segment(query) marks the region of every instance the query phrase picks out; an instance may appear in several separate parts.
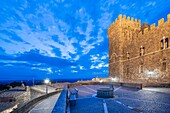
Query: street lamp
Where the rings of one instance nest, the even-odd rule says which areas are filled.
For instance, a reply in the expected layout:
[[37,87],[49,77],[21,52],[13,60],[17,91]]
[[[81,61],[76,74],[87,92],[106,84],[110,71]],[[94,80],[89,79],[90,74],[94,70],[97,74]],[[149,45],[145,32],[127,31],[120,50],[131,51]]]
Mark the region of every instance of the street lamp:
[[46,85],[46,95],[48,92],[48,84],[50,81],[48,78],[44,80],[44,82]]

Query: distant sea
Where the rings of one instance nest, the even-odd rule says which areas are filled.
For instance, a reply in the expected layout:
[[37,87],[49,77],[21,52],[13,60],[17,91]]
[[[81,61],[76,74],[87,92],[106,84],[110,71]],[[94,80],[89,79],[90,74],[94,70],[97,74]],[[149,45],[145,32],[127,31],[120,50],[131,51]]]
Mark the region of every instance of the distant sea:
[[[0,80],[0,84],[5,84],[3,85],[8,84],[14,82],[25,82],[27,86],[31,86],[41,82],[43,82],[43,80]],[[61,82],[66,82],[73,83],[79,81],[77,80],[81,80],[79,79],[52,79],[52,81],[51,79],[52,83]],[[90,79],[82,79],[83,80],[92,80]]]

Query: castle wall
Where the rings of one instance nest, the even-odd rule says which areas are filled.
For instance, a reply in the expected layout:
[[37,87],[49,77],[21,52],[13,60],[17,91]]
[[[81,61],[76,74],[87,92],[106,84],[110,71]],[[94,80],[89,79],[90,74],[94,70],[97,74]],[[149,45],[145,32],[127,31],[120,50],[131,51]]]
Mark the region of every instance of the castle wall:
[[[164,38],[162,37],[169,38],[169,43],[168,41],[169,47],[170,45],[170,15],[167,16],[167,22],[164,22],[164,19],[160,19],[158,22],[158,26],[156,28],[155,24],[142,26],[140,24],[140,20],[135,19],[128,17],[127,19],[125,16],[119,15],[115,22],[116,23],[112,23],[108,30],[109,44],[109,75],[113,77],[119,77],[119,81],[132,82],[153,83],[170,83],[170,47],[169,48],[163,49],[161,49],[161,40]],[[140,56],[140,46],[144,47],[144,55]],[[129,60],[127,57],[127,51],[129,54]]]

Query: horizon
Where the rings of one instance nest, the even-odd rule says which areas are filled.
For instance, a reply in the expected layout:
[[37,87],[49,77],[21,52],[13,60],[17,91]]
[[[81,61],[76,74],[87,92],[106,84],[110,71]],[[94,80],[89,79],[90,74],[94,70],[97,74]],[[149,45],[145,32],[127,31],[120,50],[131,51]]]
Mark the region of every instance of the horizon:
[[170,5],[170,1],[152,0],[142,2],[134,0],[130,1],[106,0],[94,1],[88,0],[84,1],[72,0],[67,1],[63,0],[50,0],[48,1],[44,0],[40,1],[34,0],[16,1],[12,0],[6,1],[1,1],[0,16],[0,80],[24,80],[22,79],[29,80],[33,79],[42,80],[46,78],[53,79],[63,79],[68,80],[77,79],[87,79],[97,77],[104,78],[109,76],[108,68],[109,66],[108,62],[109,62],[108,48],[109,42],[107,34],[107,29],[118,16],[120,14],[136,18],[141,20],[141,25],[145,22],[149,24],[158,23],[159,19],[163,18],[167,21],[167,15],[170,14]]

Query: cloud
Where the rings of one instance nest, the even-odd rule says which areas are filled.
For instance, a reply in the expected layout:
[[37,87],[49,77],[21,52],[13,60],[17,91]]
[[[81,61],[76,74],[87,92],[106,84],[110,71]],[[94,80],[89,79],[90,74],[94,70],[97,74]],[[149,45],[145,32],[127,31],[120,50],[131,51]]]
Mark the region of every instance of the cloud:
[[30,50],[32,51],[21,53],[22,54],[17,54],[17,56],[16,57],[6,56],[0,56],[0,57],[3,61],[3,63],[7,63],[12,64],[16,63],[19,64],[19,63],[23,65],[25,64],[35,67],[36,65],[40,67],[43,66],[50,66],[60,68],[64,68],[74,65],[76,65],[76,63],[68,60],[55,57],[50,57],[41,55],[39,52],[39,50]]
[[103,52],[100,56],[99,54],[94,55],[90,55],[91,58],[90,59],[92,63],[92,66],[91,64],[90,69],[95,69],[108,68],[108,64],[106,60],[108,59],[108,54],[104,52],[104,54]]
[[98,63],[97,65],[92,64],[94,65],[91,65],[90,69],[100,69],[105,67],[109,67],[107,66],[109,65],[104,62],[100,62],[102,63]]
[[150,6],[155,6],[156,4],[155,0],[154,2],[147,2],[147,7]]
[[[0,36],[3,38],[0,41],[8,54],[16,54],[20,52],[22,53],[26,51],[30,51],[32,49],[39,49],[41,54],[48,56],[51,55],[49,56],[55,57],[56,55],[53,50],[54,49],[53,47],[58,48],[61,53],[59,57],[68,59],[72,59],[71,55],[69,54],[76,54],[76,50],[77,50],[73,45],[73,43],[77,43],[78,42],[76,38],[68,38],[67,34],[70,28],[70,26],[63,21],[53,16],[53,12],[49,10],[47,10],[48,5],[45,5],[44,7],[40,5],[40,6],[37,7],[38,10],[31,14],[30,13],[26,14],[16,9],[15,10],[16,15],[21,19],[17,23],[15,18],[11,18],[10,20],[3,24],[3,32],[4,33],[0,32]],[[52,38],[52,36],[58,36],[57,39]],[[11,35],[11,38],[6,37]]]
[[32,67],[31,69],[35,70],[39,70],[47,72],[47,74],[51,74],[54,73],[50,67],[46,68],[42,67]]
[[125,5],[120,5],[121,9],[126,10],[130,7],[127,6]]
[[101,62],[107,59],[108,59],[108,54],[105,52],[104,52],[101,54],[90,55],[91,59],[90,57],[91,62],[96,63],[97,62]]
[[70,71],[73,73],[77,73],[79,71],[74,70]]
[[85,70],[87,69],[83,66],[79,65],[80,70]]

